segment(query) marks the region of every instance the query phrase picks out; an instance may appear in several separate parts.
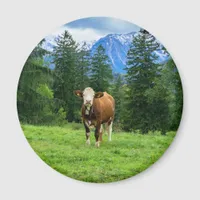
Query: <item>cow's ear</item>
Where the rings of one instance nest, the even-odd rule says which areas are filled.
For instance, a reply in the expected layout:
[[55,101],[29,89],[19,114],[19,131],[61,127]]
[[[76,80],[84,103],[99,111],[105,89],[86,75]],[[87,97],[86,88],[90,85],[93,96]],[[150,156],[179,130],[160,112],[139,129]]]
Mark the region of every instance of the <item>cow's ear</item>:
[[103,96],[105,94],[102,92],[99,92],[95,93],[94,99],[95,98],[99,98]]
[[78,90],[75,90],[74,93],[76,96],[83,97],[83,95],[82,91]]

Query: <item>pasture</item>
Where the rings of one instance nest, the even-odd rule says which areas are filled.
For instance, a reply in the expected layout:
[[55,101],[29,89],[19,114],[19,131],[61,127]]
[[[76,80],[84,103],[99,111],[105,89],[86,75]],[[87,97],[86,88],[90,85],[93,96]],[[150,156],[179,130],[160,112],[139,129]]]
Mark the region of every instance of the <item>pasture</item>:
[[104,183],[122,180],[133,176],[141,172],[157,161],[162,155],[171,143],[175,135],[175,132],[168,132],[165,136],[161,135],[157,132],[146,135],[142,135],[137,133],[115,132],[112,135],[112,141],[108,143],[106,134],[103,135],[103,141],[99,149],[95,147],[95,141],[93,132],[91,132],[91,145],[88,147],[85,143],[85,134],[83,124],[68,123],[62,127],[56,126],[44,126],[22,125],[22,128],[27,139],[31,146],[41,159],[54,169],[67,176],[75,179],[87,182]]

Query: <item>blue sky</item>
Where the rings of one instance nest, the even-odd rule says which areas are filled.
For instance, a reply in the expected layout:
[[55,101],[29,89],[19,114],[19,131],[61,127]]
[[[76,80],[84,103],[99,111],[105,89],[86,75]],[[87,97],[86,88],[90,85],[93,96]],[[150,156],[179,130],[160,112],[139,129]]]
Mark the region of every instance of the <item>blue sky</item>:
[[67,30],[71,33],[73,37],[77,42],[86,41],[98,40],[99,38],[103,37],[108,34],[113,33],[128,33],[134,31],[138,31],[139,27],[136,25],[127,21],[121,20],[116,18],[104,17],[91,17],[89,18],[84,18],[73,21],[62,26],[59,31],[62,31]]

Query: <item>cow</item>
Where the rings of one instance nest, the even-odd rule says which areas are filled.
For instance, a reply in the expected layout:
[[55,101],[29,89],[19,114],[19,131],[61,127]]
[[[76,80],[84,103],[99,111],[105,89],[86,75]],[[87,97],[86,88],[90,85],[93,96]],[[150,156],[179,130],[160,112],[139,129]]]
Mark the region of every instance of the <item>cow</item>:
[[103,124],[105,124],[107,132],[108,132],[108,141],[111,141],[112,127],[114,118],[115,108],[115,101],[113,97],[106,92],[97,92],[95,93],[93,89],[90,87],[86,87],[83,91],[79,90],[74,91],[75,94],[83,99],[82,110],[81,108],[83,123],[85,128],[86,136],[86,144],[90,145],[90,127],[93,126],[95,127],[95,136],[96,142],[94,146],[99,147],[102,140],[103,128]]

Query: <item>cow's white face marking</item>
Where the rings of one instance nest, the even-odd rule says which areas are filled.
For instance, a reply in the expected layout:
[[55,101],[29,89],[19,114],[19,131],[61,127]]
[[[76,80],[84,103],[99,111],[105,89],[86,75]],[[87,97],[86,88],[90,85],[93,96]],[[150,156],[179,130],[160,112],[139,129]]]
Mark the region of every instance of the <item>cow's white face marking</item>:
[[88,87],[84,89],[83,94],[83,101],[85,102],[83,102],[87,109],[88,110],[90,110],[90,108],[93,104],[93,101],[95,93],[93,89],[90,87]]

